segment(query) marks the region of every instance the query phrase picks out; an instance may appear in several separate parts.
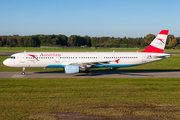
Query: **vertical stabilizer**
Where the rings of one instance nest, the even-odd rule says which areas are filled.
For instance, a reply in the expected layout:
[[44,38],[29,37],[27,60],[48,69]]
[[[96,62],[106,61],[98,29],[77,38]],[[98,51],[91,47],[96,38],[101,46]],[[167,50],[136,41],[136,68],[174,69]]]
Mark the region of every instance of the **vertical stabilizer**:
[[167,37],[169,30],[162,30],[151,43],[144,51],[141,52],[159,53],[163,53],[164,51],[165,46],[167,38]]

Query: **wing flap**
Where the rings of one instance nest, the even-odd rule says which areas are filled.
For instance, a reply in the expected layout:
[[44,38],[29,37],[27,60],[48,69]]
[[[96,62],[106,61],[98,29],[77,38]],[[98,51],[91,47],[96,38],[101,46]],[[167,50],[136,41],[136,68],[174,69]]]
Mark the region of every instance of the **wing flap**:
[[78,66],[86,65],[90,65],[90,66],[102,64],[110,64],[108,63],[112,61],[92,61],[94,62],[90,61],[88,62],[82,62],[70,63],[70,65],[80,65]]

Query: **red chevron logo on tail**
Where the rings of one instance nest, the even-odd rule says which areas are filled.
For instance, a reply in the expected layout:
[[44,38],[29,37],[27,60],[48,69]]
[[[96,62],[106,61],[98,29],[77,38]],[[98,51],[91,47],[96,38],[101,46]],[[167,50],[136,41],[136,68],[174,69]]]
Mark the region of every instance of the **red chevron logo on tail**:
[[158,38],[157,39],[163,43],[164,43],[162,39]]

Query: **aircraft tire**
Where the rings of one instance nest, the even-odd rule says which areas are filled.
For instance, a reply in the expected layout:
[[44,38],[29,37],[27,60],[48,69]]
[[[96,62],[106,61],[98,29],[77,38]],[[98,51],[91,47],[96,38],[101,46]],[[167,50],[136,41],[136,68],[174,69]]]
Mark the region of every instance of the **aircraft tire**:
[[90,70],[85,70],[85,73],[88,73],[89,71]]
[[89,72],[88,73],[89,76],[93,76],[93,72],[91,71]]

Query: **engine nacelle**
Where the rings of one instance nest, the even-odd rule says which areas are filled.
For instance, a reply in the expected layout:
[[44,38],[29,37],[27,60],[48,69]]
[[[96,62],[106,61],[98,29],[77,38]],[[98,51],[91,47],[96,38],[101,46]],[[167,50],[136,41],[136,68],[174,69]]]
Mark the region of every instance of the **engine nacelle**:
[[80,67],[76,65],[66,65],[65,68],[65,72],[66,74],[70,74],[79,73],[79,71]]

